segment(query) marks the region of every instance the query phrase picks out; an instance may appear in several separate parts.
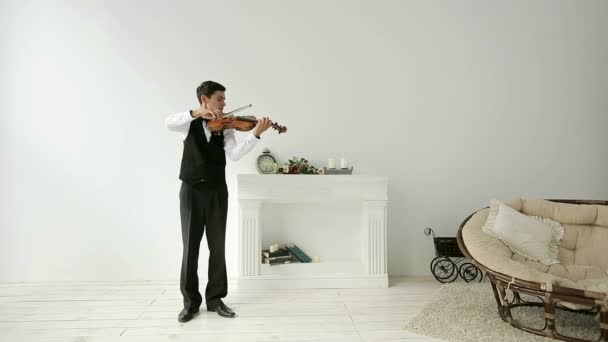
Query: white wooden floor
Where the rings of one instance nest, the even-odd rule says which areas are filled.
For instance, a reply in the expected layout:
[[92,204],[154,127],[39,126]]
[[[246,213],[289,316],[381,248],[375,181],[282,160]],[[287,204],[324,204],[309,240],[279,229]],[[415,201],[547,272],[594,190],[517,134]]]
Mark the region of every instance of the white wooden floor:
[[[419,342],[436,340],[409,333],[401,329],[430,299],[439,286],[435,280],[415,278],[390,278],[391,287],[387,289],[334,289],[245,291],[231,288],[225,301],[238,315],[233,319],[223,318],[212,312],[202,311],[191,322],[183,323],[177,322],[177,316],[182,307],[182,299],[177,282],[164,281],[116,282],[9,283],[0,283],[0,341],[126,341],[196,341],[229,342],[252,341],[405,341]],[[201,291],[206,285],[201,281]]]

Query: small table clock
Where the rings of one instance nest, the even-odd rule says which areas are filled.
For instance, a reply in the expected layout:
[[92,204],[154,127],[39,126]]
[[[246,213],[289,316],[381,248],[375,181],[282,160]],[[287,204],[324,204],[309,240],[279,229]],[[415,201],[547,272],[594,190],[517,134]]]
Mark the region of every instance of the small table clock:
[[276,159],[271,155],[269,150],[265,148],[262,154],[257,158],[256,163],[256,168],[259,173],[264,174],[271,174],[276,172],[277,168]]

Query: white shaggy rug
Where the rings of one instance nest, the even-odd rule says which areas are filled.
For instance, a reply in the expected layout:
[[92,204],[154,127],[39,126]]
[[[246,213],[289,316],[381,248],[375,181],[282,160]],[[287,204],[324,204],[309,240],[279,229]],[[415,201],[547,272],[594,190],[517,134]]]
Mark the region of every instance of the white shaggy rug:
[[[468,342],[491,341],[520,342],[553,341],[555,340],[528,333],[513,327],[500,319],[491,286],[489,282],[477,283],[469,283],[457,282],[441,286],[433,301],[423,308],[421,312],[406,325],[404,329],[411,332],[448,341],[463,341]],[[556,324],[558,332],[563,335],[595,340],[599,338],[600,332],[597,317],[569,312],[558,309],[556,313]],[[544,324],[544,310],[540,308],[519,308],[512,310],[514,318],[536,328],[542,328]]]

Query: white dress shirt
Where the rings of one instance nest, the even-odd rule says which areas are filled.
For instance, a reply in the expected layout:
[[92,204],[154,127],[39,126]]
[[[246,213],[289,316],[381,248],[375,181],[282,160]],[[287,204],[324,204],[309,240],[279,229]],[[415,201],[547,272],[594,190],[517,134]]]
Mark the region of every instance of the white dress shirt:
[[[224,139],[224,149],[228,158],[233,161],[237,161],[240,159],[255,147],[259,140],[251,130],[244,140],[238,143],[236,142],[234,129],[227,129],[223,131]],[[191,122],[196,119],[191,116],[189,110],[171,115],[165,121],[166,125],[169,130],[182,133],[183,139],[187,138]],[[204,132],[208,143],[211,138],[211,133],[207,126],[206,122],[204,119],[202,125],[203,123]]]

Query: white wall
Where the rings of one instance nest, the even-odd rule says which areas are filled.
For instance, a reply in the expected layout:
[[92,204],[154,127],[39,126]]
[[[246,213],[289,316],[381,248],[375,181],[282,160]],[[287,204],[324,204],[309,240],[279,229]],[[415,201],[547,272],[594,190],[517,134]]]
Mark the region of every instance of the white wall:
[[[283,160],[297,154],[321,165],[327,158],[344,156],[354,163],[356,173],[390,176],[389,274],[426,274],[433,253],[431,240],[422,234],[428,224],[441,235],[454,236],[462,219],[493,197],[528,196],[538,197],[608,199],[608,1],[601,1],[318,1],[161,1],[99,1],[2,2],[0,34],[2,45],[0,102],[2,138],[1,197],[0,281],[178,279],[182,252],[178,201],[181,140],[163,126],[166,115],[196,106],[195,87],[208,78],[226,84],[229,108],[254,103],[253,115],[265,115],[289,127],[287,135],[266,134],[256,150],[238,163],[228,165],[231,200],[227,250],[230,276],[236,273],[236,231],[235,174],[255,172],[254,158],[266,146]],[[199,274],[205,276],[207,254],[202,252]]]

